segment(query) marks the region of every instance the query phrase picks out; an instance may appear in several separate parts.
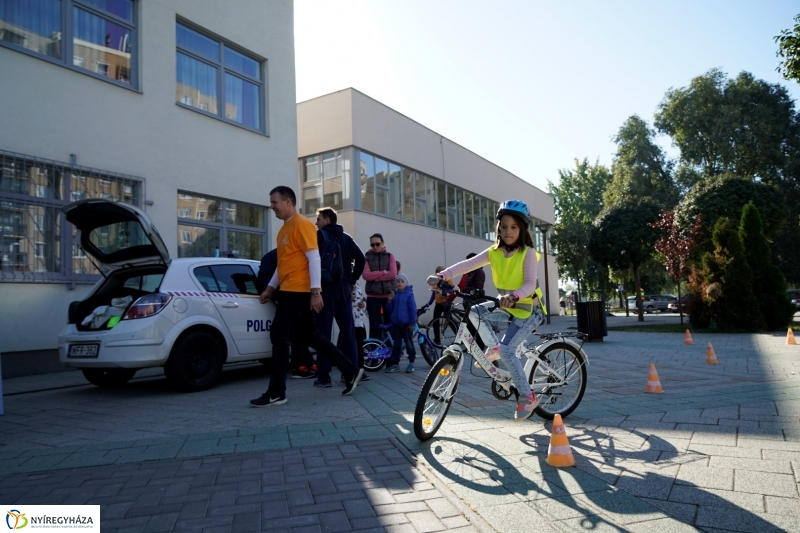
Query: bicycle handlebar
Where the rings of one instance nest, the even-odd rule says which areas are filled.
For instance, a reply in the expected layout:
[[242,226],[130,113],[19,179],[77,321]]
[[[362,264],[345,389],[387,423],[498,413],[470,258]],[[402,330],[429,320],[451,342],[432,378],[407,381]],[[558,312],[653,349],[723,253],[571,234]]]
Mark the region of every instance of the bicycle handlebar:
[[466,300],[470,300],[475,303],[487,300],[492,302],[495,304],[489,309],[490,313],[494,311],[500,307],[500,302],[498,298],[486,295],[482,289],[474,289],[472,293],[467,293],[463,292],[453,285],[443,279],[435,285],[445,294],[453,294]]

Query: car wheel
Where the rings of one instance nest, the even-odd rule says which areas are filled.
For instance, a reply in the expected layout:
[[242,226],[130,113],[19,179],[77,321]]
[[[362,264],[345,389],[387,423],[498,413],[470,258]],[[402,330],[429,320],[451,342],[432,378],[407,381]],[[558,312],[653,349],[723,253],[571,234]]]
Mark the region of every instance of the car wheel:
[[112,369],[94,368],[89,369],[82,369],[85,378],[91,383],[99,387],[106,388],[115,388],[123,386],[133,377],[137,370],[135,369],[122,369],[116,368]]
[[652,314],[654,309],[653,306],[648,306],[645,308],[645,312],[649,314]]
[[181,338],[175,345],[164,367],[165,376],[170,383],[178,389],[187,392],[193,392],[205,390],[213,386],[220,376],[224,360],[223,351],[216,337],[206,331],[195,331]]

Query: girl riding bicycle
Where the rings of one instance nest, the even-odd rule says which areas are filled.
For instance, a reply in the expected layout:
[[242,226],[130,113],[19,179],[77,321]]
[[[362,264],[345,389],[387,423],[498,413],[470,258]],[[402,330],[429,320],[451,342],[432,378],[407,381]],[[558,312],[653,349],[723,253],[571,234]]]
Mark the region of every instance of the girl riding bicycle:
[[[434,286],[442,280],[450,279],[471,272],[488,264],[491,266],[493,282],[500,295],[500,306],[514,317],[502,340],[498,341],[491,328],[480,328],[485,345],[491,350],[499,344],[499,355],[511,374],[515,386],[520,394],[514,417],[517,422],[530,418],[539,402],[524,374],[522,363],[515,354],[517,348],[544,320],[536,293],[537,285],[537,254],[533,247],[532,237],[528,230],[530,222],[530,213],[526,204],[518,200],[507,200],[501,204],[496,215],[497,223],[495,244],[470,259],[455,264],[438,273],[428,277],[427,283]],[[479,327],[482,315],[488,312],[486,305],[478,304],[470,309],[470,320],[475,327]]]

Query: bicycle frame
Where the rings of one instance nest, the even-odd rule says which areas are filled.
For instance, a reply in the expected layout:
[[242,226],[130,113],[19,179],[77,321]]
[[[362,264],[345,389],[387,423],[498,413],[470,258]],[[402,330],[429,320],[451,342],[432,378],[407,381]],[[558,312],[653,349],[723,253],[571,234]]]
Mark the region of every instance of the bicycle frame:
[[[499,353],[490,359],[479,346],[475,336],[477,332],[467,316],[465,316],[460,324],[455,339],[455,345],[460,345],[466,348],[467,352],[476,360],[483,371],[507,393],[512,393],[516,394],[516,390],[512,387],[510,373],[494,365],[493,361],[499,359]],[[565,377],[558,371],[550,366],[547,361],[539,358],[539,354],[552,345],[562,343],[570,344],[578,351],[582,352],[587,365],[589,361],[588,356],[581,346],[570,338],[559,333],[546,335],[544,342],[536,344],[533,348],[529,348],[525,340],[516,349],[516,356],[526,355],[526,360],[523,366],[524,375],[529,376],[536,361],[546,371],[557,380],[552,382],[552,386],[557,387],[564,383]],[[459,362],[456,372],[460,373],[463,366],[463,352],[459,348],[457,357]]]

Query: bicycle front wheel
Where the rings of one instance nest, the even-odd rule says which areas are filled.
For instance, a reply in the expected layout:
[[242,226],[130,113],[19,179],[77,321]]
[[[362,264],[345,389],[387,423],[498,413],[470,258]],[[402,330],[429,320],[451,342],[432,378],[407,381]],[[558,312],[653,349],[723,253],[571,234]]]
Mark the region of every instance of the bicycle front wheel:
[[550,420],[554,419],[556,414],[566,417],[577,408],[584,394],[587,382],[587,372],[585,358],[579,350],[570,344],[564,343],[559,343],[546,347],[535,361],[530,373],[529,380],[532,391],[538,396],[539,404],[535,411],[541,417]]
[[414,431],[417,438],[423,442],[428,440],[436,434],[448,412],[457,388],[459,376],[456,372],[458,361],[451,353],[447,352],[434,364],[425,380],[417,402],[414,418]]
[[389,355],[391,348],[384,345],[384,343],[375,339],[366,339],[363,345],[364,361],[364,370],[371,372],[375,372],[384,367],[388,355]]
[[[456,333],[459,327],[457,323],[446,315],[443,315],[435,319],[431,320],[426,329],[426,334],[436,348],[442,350],[454,344]],[[435,341],[438,334],[439,342]]]

